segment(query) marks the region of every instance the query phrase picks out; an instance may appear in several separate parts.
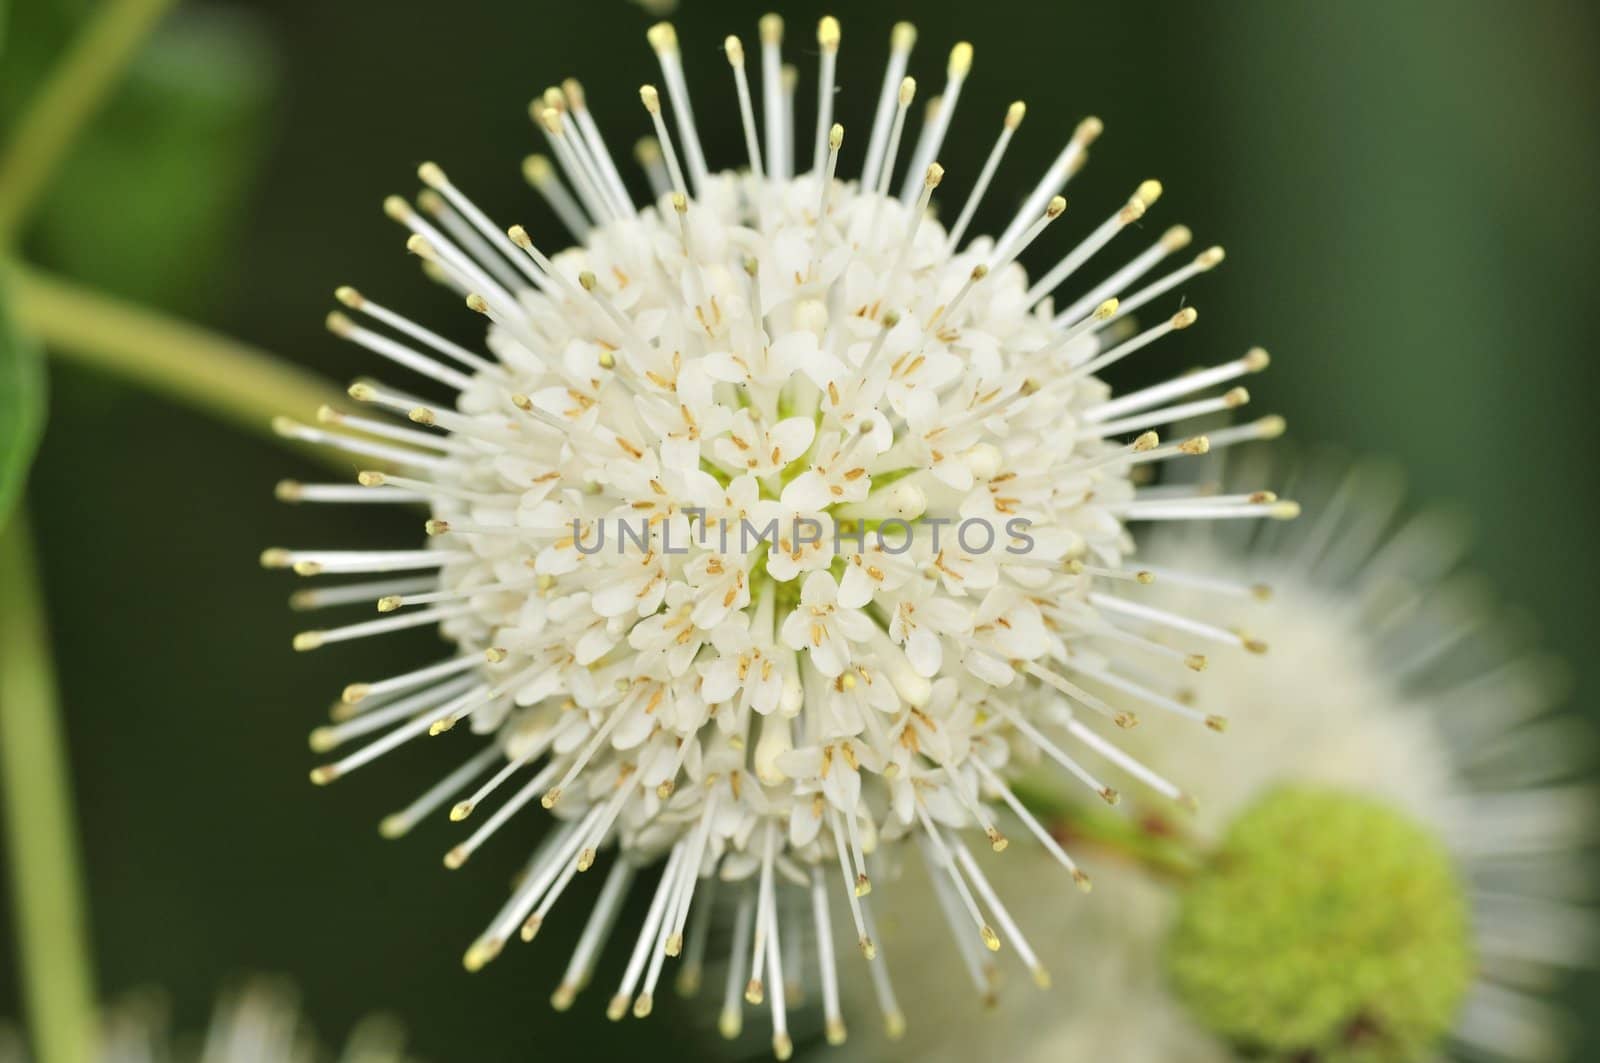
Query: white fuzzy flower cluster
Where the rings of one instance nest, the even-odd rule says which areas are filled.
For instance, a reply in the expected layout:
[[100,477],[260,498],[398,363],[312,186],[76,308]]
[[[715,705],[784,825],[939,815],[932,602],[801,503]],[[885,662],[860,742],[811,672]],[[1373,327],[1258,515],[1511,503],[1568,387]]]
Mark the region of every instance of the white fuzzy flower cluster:
[[[382,730],[382,736],[312,773],[326,783],[415,738],[465,723],[491,740],[384,827],[392,836],[442,806],[463,820],[513,780],[514,793],[445,858],[455,868],[534,798],[557,819],[510,898],[465,958],[476,969],[519,934],[530,939],[568,884],[610,846],[619,854],[554,1000],[563,1007],[586,982],[635,871],[665,858],[609,1013],[648,1014],[665,958],[684,952],[697,972],[709,882],[739,883],[725,1027],[740,1023],[739,997],[770,1004],[776,1052],[790,1051],[781,971],[802,946],[779,927],[797,902],[816,928],[816,963],[830,1038],[842,1038],[829,897],[840,881],[861,953],[875,959],[870,863],[885,841],[910,836],[937,868],[963,949],[1012,947],[1041,982],[1045,970],[959,836],[976,827],[1000,853],[1004,808],[1086,888],[1088,879],[1007,786],[1018,765],[1048,760],[1113,802],[1117,792],[1083,766],[1083,750],[1177,798],[1103,734],[1149,708],[1187,726],[1222,724],[1142,684],[1145,670],[1202,669],[1205,659],[1148,637],[1151,629],[1256,650],[1253,638],[1141,600],[1148,575],[1130,566],[1130,521],[1293,516],[1297,508],[1266,493],[1193,500],[1136,489],[1133,475],[1155,463],[1281,433],[1277,417],[1166,443],[1157,429],[1248,401],[1237,380],[1267,366],[1261,350],[1115,399],[1099,374],[1196,319],[1179,286],[1222,261],[1219,247],[1152,281],[1145,277],[1190,238],[1174,226],[1113,270],[1080,280],[1091,259],[1144,216],[1162,190],[1150,180],[1075,243],[1046,252],[1099,121],[1085,118],[1000,236],[964,238],[1025,111],[1017,102],[948,230],[929,211],[946,170],[938,162],[974,53],[965,42],[951,50],[944,89],[904,154],[916,82],[905,76],[916,33],[897,25],[858,181],[839,177],[845,130],[833,120],[839,23],[821,20],[816,124],[807,168],[798,164],[793,71],[781,65],[782,20],[761,20],[761,135],[740,41],[725,42],[748,169],[708,170],[673,27],[650,31],[666,91],[640,90],[655,136],[638,150],[656,197],[636,206],[575,81],[537,99],[532,111],[558,165],[536,156],[524,170],[579,243],[547,256],[523,227],[500,228],[433,163],[422,166],[420,207],[388,201],[429,274],[490,320],[486,354],[466,348],[347,288],[330,327],[433,387],[435,400],[372,381],[352,386],[353,398],[412,423],[324,411],[336,431],[282,422],[282,432],[384,463],[354,485],[283,485],[287,500],[426,504],[430,542],[418,550],[271,550],[264,562],[306,574],[383,574],[299,597],[302,607],[376,600],[386,617],[300,634],[297,649],[436,623],[457,648],[446,660],[347,690],[335,722],[312,736],[321,750]],[[1057,261],[1032,282],[1017,258],[1032,246]],[[1172,309],[1141,331],[1128,314],[1165,296]],[[881,964],[872,965],[884,1015],[901,1022]],[[1090,681],[1116,685],[1114,699],[1090,693]]]
[[[172,1036],[166,1004],[159,994],[140,993],[115,1003],[104,1011],[101,1031],[93,1056],[86,1063],[316,1063],[331,1060],[341,1063],[407,1063],[403,1032],[395,1021],[379,1014],[362,1019],[336,1053],[330,1054],[320,1044],[300,1010],[294,990],[274,979],[259,978],[219,996],[202,1036]],[[32,1063],[34,1056],[26,1050],[22,1037],[0,1024],[0,1063]]]
[[[1388,805],[1436,837],[1453,861],[1471,911],[1473,982],[1438,1058],[1540,1061],[1564,1058],[1569,1023],[1549,998],[1568,971],[1592,966],[1600,948],[1587,863],[1598,839],[1593,735],[1577,715],[1555,711],[1557,668],[1527,644],[1523,623],[1492,605],[1474,574],[1458,569],[1465,541],[1454,522],[1437,511],[1397,520],[1404,496],[1393,472],[1370,463],[1352,468],[1307,468],[1297,477],[1301,495],[1319,516],[1279,534],[1274,525],[1251,543],[1212,534],[1157,536],[1144,550],[1163,608],[1183,609],[1207,602],[1229,621],[1271,628],[1273,652],[1250,668],[1231,654],[1214,656],[1203,691],[1166,693],[1225,708],[1233,725],[1227,741],[1200,755],[1178,732],[1149,728],[1126,743],[1152,770],[1182,772],[1204,799],[1195,813],[1173,818],[1158,806],[1138,809],[1153,836],[1177,833],[1203,848],[1215,844],[1239,815],[1285,784],[1346,793]],[[1020,909],[1044,944],[1099,947],[1092,962],[1069,970],[1062,1002],[992,997],[989,971],[979,987],[996,1012],[970,1021],[973,992],[942,977],[936,946],[918,928],[937,911],[908,890],[909,902],[885,931],[908,1002],[957,1019],[920,1028],[904,1047],[916,1059],[958,1061],[986,1055],[1026,1062],[1082,1057],[1121,1063],[1171,1058],[1216,1063],[1258,1056],[1235,1050],[1202,1029],[1175,995],[1164,952],[1179,896],[1146,876],[1119,869],[1117,909],[1066,908],[1027,888],[1045,862],[1027,854],[994,875],[996,886],[1018,888]],[[1188,589],[1161,579],[1169,566],[1210,572],[1208,586]],[[1202,493],[1216,488],[1196,481],[1185,489]],[[1329,967],[1330,986],[1348,973]]]

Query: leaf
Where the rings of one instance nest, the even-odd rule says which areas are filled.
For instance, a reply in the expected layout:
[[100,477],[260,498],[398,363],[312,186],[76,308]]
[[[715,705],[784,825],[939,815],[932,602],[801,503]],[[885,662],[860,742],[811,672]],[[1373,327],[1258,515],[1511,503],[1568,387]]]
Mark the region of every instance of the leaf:
[[32,235],[32,259],[85,284],[135,300],[191,313],[212,304],[232,277],[227,265],[236,229],[248,210],[247,194],[267,144],[278,62],[262,26],[246,12],[224,8],[180,9],[162,23],[134,60],[126,77],[57,175],[38,215]]
[[33,96],[40,83],[84,21],[91,5],[87,0],[28,0],[22,3],[0,0],[0,58],[4,63],[4,77],[0,77],[0,127],[9,130],[19,112]]
[[0,528],[4,527],[11,512],[19,500],[42,432],[46,416],[44,367],[37,344],[17,331],[6,301],[4,292],[0,292]]

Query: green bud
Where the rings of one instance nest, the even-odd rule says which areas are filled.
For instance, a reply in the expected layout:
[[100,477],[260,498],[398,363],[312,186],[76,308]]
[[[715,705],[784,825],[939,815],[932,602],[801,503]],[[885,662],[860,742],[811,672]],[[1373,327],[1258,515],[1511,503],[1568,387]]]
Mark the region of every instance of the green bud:
[[1323,1063],[1394,1063],[1425,1058],[1451,1025],[1473,974],[1468,908],[1451,859],[1436,837],[1390,807],[1362,796],[1290,786],[1268,794],[1239,816],[1184,896],[1168,945],[1168,964],[1178,993],[1198,1020],[1253,1059]]

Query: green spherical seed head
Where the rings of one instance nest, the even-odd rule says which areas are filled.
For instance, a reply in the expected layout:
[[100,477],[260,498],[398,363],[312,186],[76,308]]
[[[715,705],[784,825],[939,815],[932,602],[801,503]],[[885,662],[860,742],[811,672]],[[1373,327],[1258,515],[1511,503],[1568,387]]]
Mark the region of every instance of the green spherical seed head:
[[1185,893],[1168,945],[1168,965],[1178,993],[1198,1020],[1252,1058],[1313,1063],[1396,1063],[1424,1058],[1451,1025],[1473,974],[1468,908],[1453,863],[1437,839],[1394,809],[1362,796],[1291,786],[1266,795],[1233,822],[1216,853]]

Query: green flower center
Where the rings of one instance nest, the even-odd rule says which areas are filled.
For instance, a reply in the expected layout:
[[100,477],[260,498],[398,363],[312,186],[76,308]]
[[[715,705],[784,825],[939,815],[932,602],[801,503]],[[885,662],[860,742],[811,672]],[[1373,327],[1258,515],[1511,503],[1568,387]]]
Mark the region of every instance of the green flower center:
[[1291,786],[1271,792],[1239,816],[1186,894],[1168,944],[1168,964],[1178,993],[1199,1020],[1251,1058],[1298,1063],[1393,1063],[1424,1058],[1451,1025],[1473,973],[1467,903],[1449,855],[1431,834],[1391,808],[1362,796]]

